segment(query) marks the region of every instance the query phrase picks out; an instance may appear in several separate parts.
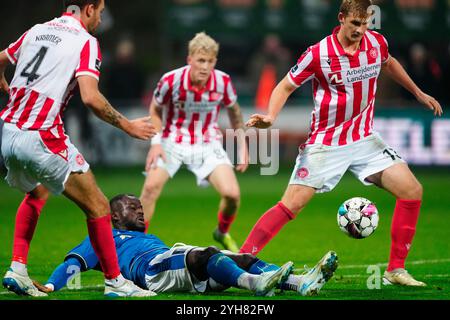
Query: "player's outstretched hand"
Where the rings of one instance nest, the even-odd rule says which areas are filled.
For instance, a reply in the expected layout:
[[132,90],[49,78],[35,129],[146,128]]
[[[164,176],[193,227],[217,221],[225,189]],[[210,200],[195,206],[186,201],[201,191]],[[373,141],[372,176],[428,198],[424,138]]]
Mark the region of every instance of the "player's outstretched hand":
[[35,280],[32,280],[32,281],[36,288],[40,291],[48,294],[49,293],[54,292],[51,289],[41,284]]
[[433,97],[429,95],[422,92],[417,96],[417,100],[428,108],[433,111],[435,116],[442,116],[443,112],[443,110],[439,102]]
[[154,144],[156,145],[152,145],[151,149],[149,151],[146,162],[146,169],[145,167],[146,172],[147,172],[152,169],[156,169],[157,167],[157,162],[160,157],[164,162],[167,162],[166,156],[164,151],[161,145],[159,144]]
[[143,140],[148,140],[157,134],[155,127],[152,125],[150,116],[146,117],[140,118],[133,120],[130,121],[131,125],[131,128],[127,132],[129,135],[135,138]]
[[8,83],[5,78],[4,76],[0,76],[0,92],[3,92],[7,94],[9,93],[9,87]]
[[274,122],[273,118],[267,115],[253,114],[247,122],[246,125],[248,127],[255,127],[260,129],[264,129],[268,128],[272,126]]

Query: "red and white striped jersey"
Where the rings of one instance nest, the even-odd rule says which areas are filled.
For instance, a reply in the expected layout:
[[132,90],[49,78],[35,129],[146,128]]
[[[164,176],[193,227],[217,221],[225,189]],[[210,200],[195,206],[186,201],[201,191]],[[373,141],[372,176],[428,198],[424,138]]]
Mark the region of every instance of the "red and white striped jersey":
[[222,134],[218,126],[218,118],[221,107],[233,107],[237,100],[236,92],[231,80],[230,76],[219,70],[213,70],[209,79],[203,90],[198,90],[191,85],[190,70],[190,66],[186,66],[165,74],[160,81],[154,93],[154,99],[158,105],[163,106],[165,123],[164,125],[162,139],[172,139],[170,140],[180,144],[195,144],[208,143],[214,140],[221,140]]
[[337,39],[337,33],[341,27],[336,27],[331,35],[309,48],[300,58],[296,66],[289,72],[288,77],[292,84],[298,87],[311,79],[313,83],[313,95],[315,107],[312,113],[310,134],[306,144],[313,144],[317,143],[332,146],[345,145],[359,140],[372,134],[373,130],[373,123],[375,99],[377,87],[377,79],[380,73],[382,64],[386,62],[389,58],[388,44],[385,38],[380,34],[370,30],[365,33],[358,51],[353,55],[347,54]]
[[85,75],[93,77],[98,80],[100,75],[101,53],[97,39],[88,33],[80,20],[69,14],[64,14],[63,16],[42,24],[37,24],[28,31],[16,42],[10,45],[5,51],[11,62],[16,65],[15,75],[10,85],[9,100],[7,106],[0,113],[0,117],[6,122],[14,124],[22,130],[36,130],[45,131],[51,129],[56,135],[61,137],[64,132],[61,115],[77,87],[77,77]]

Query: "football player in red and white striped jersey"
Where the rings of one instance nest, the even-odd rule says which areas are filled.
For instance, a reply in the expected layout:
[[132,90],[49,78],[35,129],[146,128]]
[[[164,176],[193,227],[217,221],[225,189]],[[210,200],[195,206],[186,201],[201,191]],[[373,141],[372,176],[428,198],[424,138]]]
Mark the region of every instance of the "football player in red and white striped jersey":
[[[221,196],[218,218],[220,223],[214,233],[214,238],[230,251],[237,252],[239,249],[229,234],[229,230],[238,210],[240,199],[240,189],[232,165],[222,145],[222,135],[218,126],[218,117],[221,108],[226,108],[233,129],[244,129],[244,123],[233,84],[229,75],[215,69],[219,47],[218,43],[203,32],[196,35],[189,43],[188,65],[165,74],[160,81],[154,93],[150,108],[151,117],[159,133],[152,141],[152,145],[147,158],[146,166],[147,178],[142,191],[141,200],[143,204],[147,226],[153,216],[156,202],[166,182],[176,174],[183,163],[195,174],[199,185],[212,184]],[[248,166],[247,145],[240,142],[242,159],[236,168],[237,172],[245,172]]]
[[311,80],[313,84],[314,109],[311,116],[311,125],[309,138],[300,149],[300,154],[288,188],[281,202],[262,216],[253,229],[240,251],[256,254],[276,235],[287,222],[294,219],[312,198],[314,194],[331,191],[337,184],[346,171],[350,170],[365,185],[374,184],[390,192],[397,200],[392,227],[392,242],[390,260],[384,278],[391,283],[404,285],[421,286],[426,285],[414,279],[405,271],[405,261],[414,236],[422,199],[422,187],[406,164],[395,151],[386,144],[373,129],[374,110],[378,76],[382,70],[415,96],[417,100],[438,115],[442,115],[442,108],[436,100],[420,90],[397,60],[389,54],[387,41],[381,34],[367,29],[370,12],[371,0],[343,0],[338,18],[341,23],[331,35],[306,50],[292,69],[273,91],[267,115],[253,115],[246,125],[263,129],[272,126],[288,98],[298,87]]
[[[109,203],[97,185],[88,164],[64,132],[62,114],[77,86],[80,90],[82,100],[99,118],[123,130],[132,137],[147,140],[156,133],[148,117],[130,121],[114,109],[98,90],[98,83],[100,74],[101,54],[97,39],[92,35],[101,22],[101,14],[105,6],[105,0],[64,0],[67,13],[48,22],[35,25],[0,54],[0,89],[9,93],[9,102],[0,114],[4,122],[2,138],[2,154],[8,171],[7,180],[10,185],[23,191],[26,195],[17,212],[14,238],[12,264],[3,280],[3,285],[9,290],[21,295],[42,296],[32,283],[27,273],[27,259],[30,245],[39,216],[50,194],[63,194],[77,204],[86,213],[88,231],[105,276],[105,296],[149,296],[155,294],[140,289],[121,275],[110,225],[111,221]],[[17,65],[10,87],[3,74],[8,63]]]

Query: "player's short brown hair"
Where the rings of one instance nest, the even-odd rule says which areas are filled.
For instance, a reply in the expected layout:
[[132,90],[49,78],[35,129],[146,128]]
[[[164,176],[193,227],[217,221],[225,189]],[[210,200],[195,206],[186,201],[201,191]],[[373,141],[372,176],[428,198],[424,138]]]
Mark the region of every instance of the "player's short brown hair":
[[101,2],[101,0],[63,0],[64,10],[68,9],[71,6],[77,6],[81,9],[83,9],[85,6],[93,4],[96,9],[100,4]]
[[372,5],[372,1],[370,0],[343,0],[340,8],[340,12],[344,14],[344,16],[348,16],[351,12],[355,16],[359,18],[366,18],[371,14],[368,10],[371,5]]
[[188,50],[189,52],[190,57],[191,56],[200,51],[204,52],[209,54],[210,53],[217,57],[219,52],[219,44],[212,38],[204,32],[199,32],[201,33],[197,33],[195,37],[189,42]]

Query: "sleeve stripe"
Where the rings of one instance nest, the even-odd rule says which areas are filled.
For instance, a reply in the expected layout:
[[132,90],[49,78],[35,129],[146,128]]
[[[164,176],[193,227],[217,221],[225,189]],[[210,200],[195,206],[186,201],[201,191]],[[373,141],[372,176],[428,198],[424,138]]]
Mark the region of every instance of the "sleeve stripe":
[[89,76],[94,78],[99,81],[99,74],[100,73],[88,70],[87,70],[85,71],[81,71],[76,73],[75,76],[77,78],[81,76]]
[[293,80],[293,76],[290,71],[288,74],[288,79],[289,81],[293,86],[298,88],[299,87],[301,86],[296,84],[294,78]]
[[27,35],[28,31],[21,36],[19,40],[14,43],[10,45],[8,49],[12,51],[13,52],[9,52],[13,55],[16,53],[21,46],[26,35]]
[[100,72],[97,69],[97,60],[101,61],[101,54],[98,42],[93,38],[87,41],[84,46],[81,52],[80,57],[80,62],[78,67],[76,73],[83,72],[90,72],[94,73],[98,77],[100,76]]
[[9,59],[12,64],[16,64],[17,63],[17,59],[12,55],[9,52],[9,48],[4,51],[8,59]]

